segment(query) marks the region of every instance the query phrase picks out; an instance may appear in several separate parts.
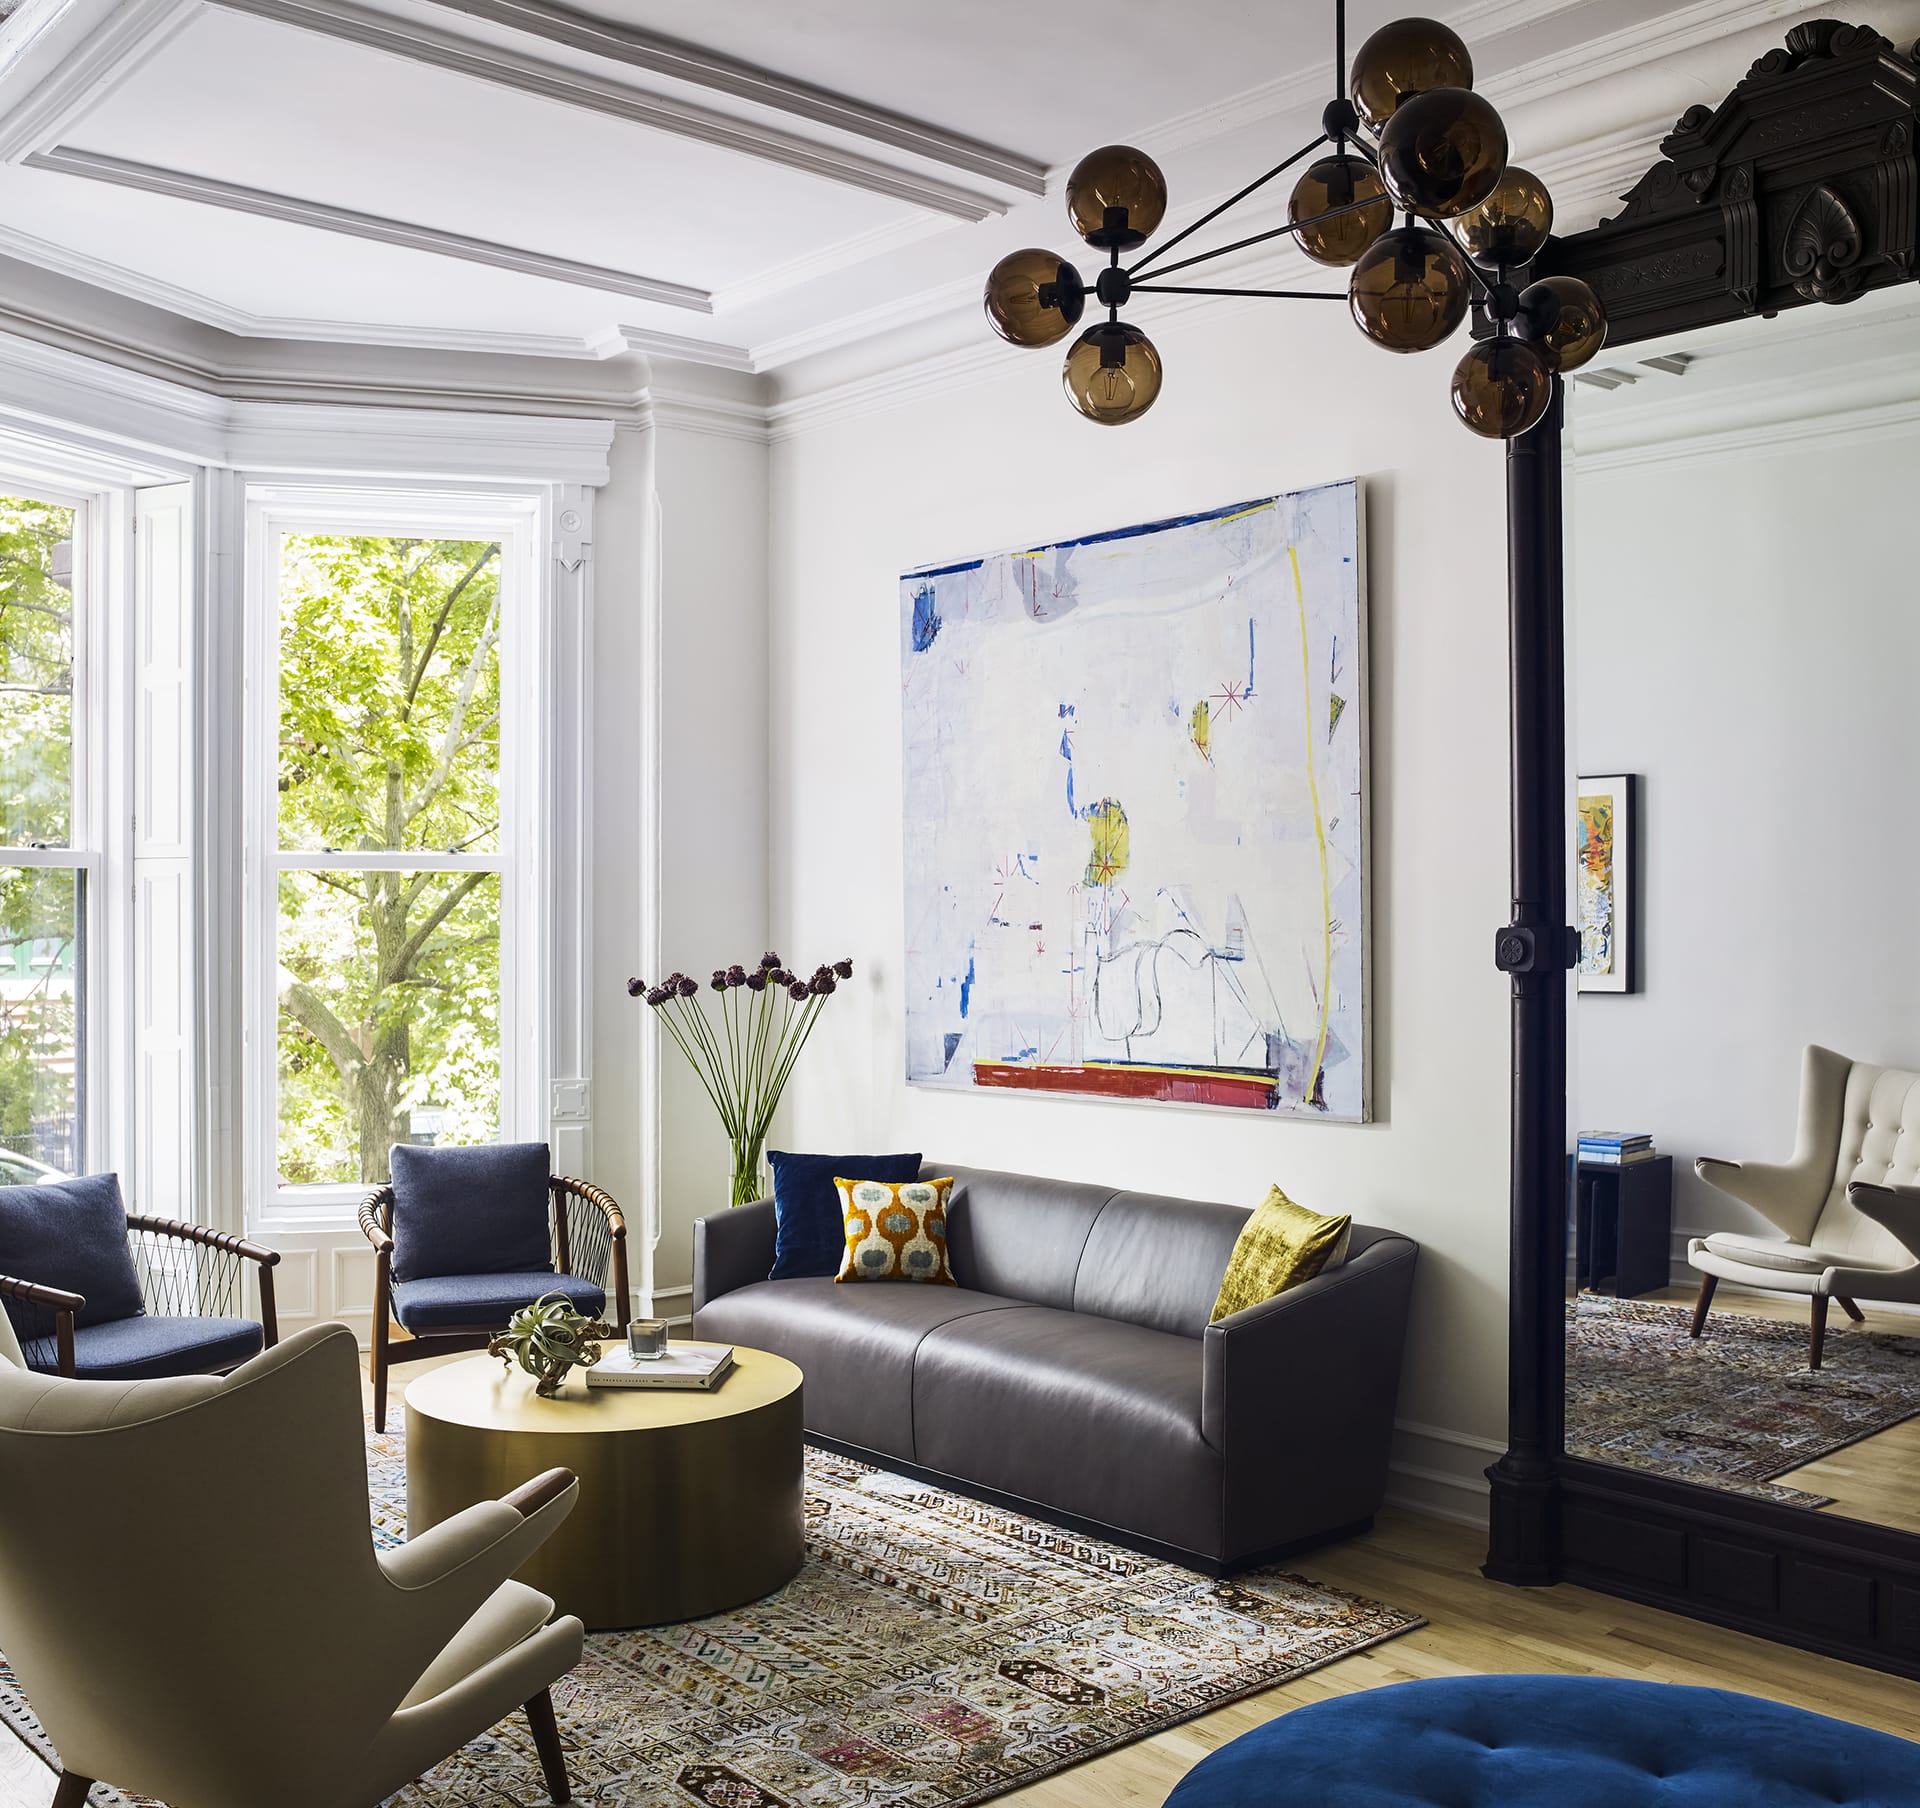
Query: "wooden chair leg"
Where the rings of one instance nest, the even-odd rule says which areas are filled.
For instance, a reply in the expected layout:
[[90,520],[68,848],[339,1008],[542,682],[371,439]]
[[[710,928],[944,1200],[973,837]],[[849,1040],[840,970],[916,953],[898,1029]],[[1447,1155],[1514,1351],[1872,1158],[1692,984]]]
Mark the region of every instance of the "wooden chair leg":
[[389,1360],[389,1313],[390,1309],[386,1253],[382,1252],[378,1260],[371,1330],[370,1368],[376,1432],[385,1432]]
[[1696,1339],[1701,1336],[1707,1320],[1709,1309],[1717,1287],[1718,1277],[1709,1273],[1703,1275],[1691,1322],[1690,1337]]
[[1821,1369],[1828,1310],[1828,1296],[1814,1295],[1811,1302],[1811,1318],[1809,1344],[1809,1369],[1816,1370]]
[[69,1771],[62,1771],[53,1799],[52,1808],[84,1808],[94,1782]]
[[1844,1296],[1834,1296],[1849,1318],[1856,1324],[1865,1323],[1865,1315],[1852,1298]]
[[571,1799],[569,1783],[550,1691],[543,1690],[524,1704],[547,1787],[553,1804],[567,1804]]

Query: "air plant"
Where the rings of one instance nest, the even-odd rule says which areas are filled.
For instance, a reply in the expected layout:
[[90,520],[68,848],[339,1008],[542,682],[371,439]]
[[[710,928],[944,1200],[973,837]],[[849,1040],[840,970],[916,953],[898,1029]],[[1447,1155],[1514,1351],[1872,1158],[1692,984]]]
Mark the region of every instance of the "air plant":
[[535,1378],[537,1395],[555,1397],[573,1367],[592,1367],[602,1359],[601,1340],[615,1336],[612,1325],[582,1315],[565,1294],[555,1291],[544,1295],[512,1316],[506,1329],[491,1338],[487,1353],[500,1357],[510,1368],[515,1362]]

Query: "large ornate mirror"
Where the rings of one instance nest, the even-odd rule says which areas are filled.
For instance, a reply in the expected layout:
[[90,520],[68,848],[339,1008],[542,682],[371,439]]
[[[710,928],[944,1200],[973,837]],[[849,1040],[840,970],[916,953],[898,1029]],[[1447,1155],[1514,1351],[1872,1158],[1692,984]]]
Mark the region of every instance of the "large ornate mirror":
[[1920,1190],[1920,1055],[1920,955],[1905,825],[1920,773],[1911,699],[1920,625],[1907,593],[1920,469],[1920,287],[1916,287],[1915,58],[1872,29],[1820,20],[1796,27],[1716,108],[1688,112],[1616,221],[1551,246],[1541,263],[1592,282],[1614,322],[1609,347],[1567,384],[1560,411],[1512,449],[1515,909],[1497,956],[1515,984],[1513,1437],[1496,1482],[1489,1574],[1516,1582],[1578,1580],[1896,1670],[1920,1675]]

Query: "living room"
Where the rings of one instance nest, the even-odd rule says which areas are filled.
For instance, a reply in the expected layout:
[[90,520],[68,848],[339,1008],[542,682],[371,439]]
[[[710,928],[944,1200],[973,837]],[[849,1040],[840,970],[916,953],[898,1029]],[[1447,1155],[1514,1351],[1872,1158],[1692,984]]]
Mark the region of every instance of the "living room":
[[20,0],[0,21],[0,1443],[0,1799],[30,1808],[589,1802],[638,1808],[1838,1801],[1920,1805],[1920,1007],[1898,822],[1916,773],[1903,503],[1919,464],[1920,5],[1833,21],[1776,0],[1481,0],[1427,18],[1340,0],[1079,13],[659,0]]

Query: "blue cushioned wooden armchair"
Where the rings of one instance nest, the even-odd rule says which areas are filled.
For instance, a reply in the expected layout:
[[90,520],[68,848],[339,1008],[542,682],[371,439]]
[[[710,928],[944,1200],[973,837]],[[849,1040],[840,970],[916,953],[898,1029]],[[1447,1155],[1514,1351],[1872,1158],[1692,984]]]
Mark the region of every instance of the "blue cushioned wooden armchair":
[[360,1211],[360,1226],[377,1254],[370,1365],[376,1429],[385,1430],[389,1370],[393,1363],[484,1345],[521,1308],[547,1293],[561,1293],[588,1317],[611,1313],[616,1330],[624,1331],[629,1314],[625,1218],[611,1196],[584,1180],[551,1174],[549,1148],[542,1143],[427,1148],[396,1144],[390,1154],[392,1180],[369,1194]]
[[[280,1253],[205,1226],[125,1212],[116,1175],[104,1174],[58,1183],[0,1188],[0,1299],[30,1368],[70,1378],[115,1380],[227,1373],[278,1342],[272,1274]],[[245,1316],[247,1274],[257,1277],[259,1319]]]

